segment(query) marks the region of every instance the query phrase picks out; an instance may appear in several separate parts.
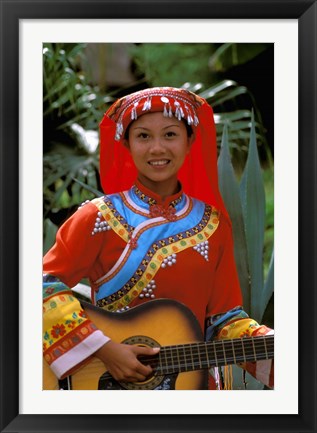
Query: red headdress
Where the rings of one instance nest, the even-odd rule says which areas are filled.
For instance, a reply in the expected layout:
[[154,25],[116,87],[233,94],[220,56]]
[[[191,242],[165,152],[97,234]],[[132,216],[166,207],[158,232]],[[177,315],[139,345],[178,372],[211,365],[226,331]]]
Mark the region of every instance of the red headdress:
[[217,158],[216,132],[212,109],[206,100],[187,90],[168,87],[156,87],[139,91],[119,99],[107,110],[100,124],[100,172],[102,187],[106,193],[118,192],[131,188],[137,176],[137,172],[130,154],[121,141],[128,126],[131,122],[146,113],[161,111],[166,116],[176,116],[179,120],[184,119],[193,129],[195,137],[191,150],[184,164],[179,173],[179,179],[186,194],[215,206],[227,216],[227,212],[218,188]]

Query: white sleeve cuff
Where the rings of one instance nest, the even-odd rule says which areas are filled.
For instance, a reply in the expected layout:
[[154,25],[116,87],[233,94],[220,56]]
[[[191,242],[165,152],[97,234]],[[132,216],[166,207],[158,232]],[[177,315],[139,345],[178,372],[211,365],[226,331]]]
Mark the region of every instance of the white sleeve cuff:
[[60,378],[68,371],[87,358],[99,349],[106,343],[111,339],[106,336],[99,330],[97,330],[76,346],[61,356],[53,362],[50,366],[55,375]]

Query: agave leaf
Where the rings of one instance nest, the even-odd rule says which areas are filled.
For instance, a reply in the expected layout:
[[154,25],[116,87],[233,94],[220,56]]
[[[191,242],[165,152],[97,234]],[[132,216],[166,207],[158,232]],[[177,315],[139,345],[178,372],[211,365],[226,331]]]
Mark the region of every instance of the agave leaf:
[[265,310],[274,291],[274,249],[271,256],[271,258],[269,268],[266,280],[264,285],[264,289],[262,294],[261,309],[261,320],[262,320]]
[[241,198],[244,216],[248,253],[248,257],[251,285],[251,316],[260,321],[262,308],[263,275],[263,254],[265,221],[265,193],[261,167],[258,154],[256,140],[254,122],[254,116],[252,112],[251,132],[248,156],[244,172],[242,176],[240,187]]
[[233,381],[233,389],[236,390],[263,390],[264,386],[261,382],[257,381],[254,377],[237,365],[232,365]]
[[244,301],[244,307],[248,312],[250,308],[250,295],[249,278],[247,248],[243,218],[243,214],[239,190],[239,186],[235,176],[234,170],[232,165],[229,151],[227,126],[225,125],[223,132],[222,142],[220,154],[218,160],[218,165],[219,187],[224,201],[232,222],[234,245],[234,251],[237,268]]

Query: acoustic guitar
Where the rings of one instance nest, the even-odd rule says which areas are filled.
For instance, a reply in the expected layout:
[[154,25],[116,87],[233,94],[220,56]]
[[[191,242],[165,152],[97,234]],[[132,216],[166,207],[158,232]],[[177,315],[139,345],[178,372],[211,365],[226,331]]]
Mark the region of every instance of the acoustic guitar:
[[[167,299],[160,299],[151,301],[119,313],[111,313],[84,301],[80,301],[87,314],[97,327],[116,342],[161,348],[159,354],[149,357],[140,357],[141,362],[151,365],[153,373],[146,381],[133,383],[117,382],[107,371],[102,361],[95,357],[91,357],[89,361],[72,375],[67,377],[64,383],[63,389],[80,390],[173,390],[199,390],[208,389],[208,369],[233,364],[272,359],[274,358],[274,336],[261,336],[204,342],[202,331],[194,314],[183,304]],[[43,381],[43,389],[59,389],[62,387],[44,360]]]

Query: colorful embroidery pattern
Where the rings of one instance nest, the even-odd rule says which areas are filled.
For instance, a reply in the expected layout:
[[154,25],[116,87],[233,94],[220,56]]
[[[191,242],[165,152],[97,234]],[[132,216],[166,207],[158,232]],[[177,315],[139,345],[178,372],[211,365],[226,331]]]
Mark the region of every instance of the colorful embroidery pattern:
[[54,296],[57,294],[64,294],[71,293],[70,289],[63,283],[59,281],[54,281],[56,282],[51,282],[43,283],[43,300],[45,300],[45,301]]
[[[135,193],[137,197],[145,203],[151,206],[157,204],[157,201],[154,199],[148,196],[144,193],[135,185],[132,188],[133,192]],[[169,206],[175,207],[176,205],[182,201],[183,197],[183,195],[182,195],[176,199],[170,203],[169,202]]]
[[119,236],[128,243],[130,234],[134,229],[134,227],[130,226],[124,218],[115,208],[109,198],[105,196],[103,197],[92,200],[92,203],[98,208],[105,220]]
[[253,335],[254,331],[258,329],[261,326],[257,322],[252,319],[248,318],[244,319],[239,319],[235,318],[232,322],[223,327],[217,336],[217,339],[228,339],[248,337]]
[[43,306],[43,313],[46,317],[43,338],[43,348],[46,361],[50,364],[68,350],[74,347],[86,338],[86,337],[97,329],[90,321],[69,288],[57,278],[49,275],[44,277],[45,282],[43,286],[43,295],[44,299]]
[[[95,286],[99,287],[109,281],[120,271],[127,261],[132,251],[137,245],[138,240],[142,234],[146,231],[150,229],[167,223],[164,219],[159,220],[161,221],[150,222],[146,224],[135,233],[133,239],[130,233],[129,236],[129,244],[131,248],[125,252],[124,257],[120,257],[116,265],[113,270],[108,273],[104,276],[95,281]],[[181,214],[177,217],[177,221],[187,217],[193,209],[193,202],[189,198],[188,202],[188,206],[184,208]],[[97,288],[96,292],[100,291]]]
[[[48,364],[51,364],[57,359],[65,353],[79,344],[90,334],[97,330],[96,326],[92,322],[88,321],[83,322],[79,325],[74,323],[72,327],[72,321],[68,322],[67,320],[64,324],[57,324],[52,327],[51,331],[44,334],[43,348],[44,352],[44,357]],[[67,327],[75,328],[68,332]],[[53,340],[49,338],[53,336]]]
[[124,307],[139,295],[139,294],[155,276],[165,258],[171,255],[182,251],[197,244],[204,240],[206,240],[214,233],[218,226],[219,222],[217,210],[206,205],[204,214],[200,222],[194,227],[178,234],[173,236],[159,240],[151,246],[134,274],[126,284],[119,290],[113,294],[97,301],[98,306],[111,311],[115,311]]

